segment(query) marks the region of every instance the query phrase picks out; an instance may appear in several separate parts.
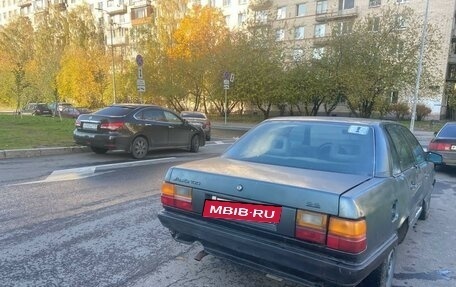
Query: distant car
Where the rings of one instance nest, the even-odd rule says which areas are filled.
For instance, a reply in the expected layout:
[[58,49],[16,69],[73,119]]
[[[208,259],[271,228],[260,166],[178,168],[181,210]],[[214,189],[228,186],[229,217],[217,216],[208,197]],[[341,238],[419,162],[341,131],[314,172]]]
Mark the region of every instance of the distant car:
[[189,122],[194,125],[201,126],[205,133],[206,140],[209,141],[211,138],[211,123],[205,113],[193,111],[184,111],[180,113],[180,116],[185,119]]
[[456,122],[448,122],[436,133],[434,137],[430,142],[428,146],[428,150],[441,154],[443,158],[443,162],[442,165],[452,166],[456,166]]
[[405,126],[394,122],[364,119],[323,117],[288,117],[266,120],[244,135],[221,156],[182,164],[169,169],[163,182],[161,199],[164,209],[158,215],[160,222],[169,229],[173,238],[182,243],[200,242],[207,253],[222,257],[276,276],[302,282],[307,286],[349,286],[392,287],[393,277],[398,245],[419,219],[426,219],[429,215],[431,195],[435,182],[434,163],[441,163],[442,157],[434,152],[425,152],[416,138]]
[[59,111],[61,112],[66,107],[70,108],[70,107],[74,108],[72,104],[70,103],[62,102],[56,103],[58,102],[55,102],[48,104],[49,109],[52,111],[52,115],[55,116],[57,116]]
[[73,133],[75,142],[80,145],[89,146],[96,153],[105,153],[109,150],[123,150],[131,153],[134,158],[140,159],[145,157],[149,150],[161,149],[184,148],[192,152],[198,152],[200,147],[205,145],[204,131],[200,127],[196,127],[190,124],[173,112],[165,108],[153,105],[123,104],[117,104],[105,108],[91,114],[86,114],[80,115],[76,121],[76,128]]
[[24,114],[39,115],[50,115],[53,113],[52,112],[48,107],[46,103],[29,103],[22,109],[22,113]]
[[[65,118],[71,118],[76,119],[81,114],[79,110],[75,108],[70,106],[71,107],[64,107],[60,112],[60,116],[64,117]],[[58,116],[58,115],[59,114],[55,115]]]

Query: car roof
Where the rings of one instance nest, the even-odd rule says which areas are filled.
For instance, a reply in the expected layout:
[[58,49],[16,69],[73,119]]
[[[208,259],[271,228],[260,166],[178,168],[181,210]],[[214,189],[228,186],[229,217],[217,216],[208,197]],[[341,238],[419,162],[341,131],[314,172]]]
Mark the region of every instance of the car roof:
[[343,117],[334,117],[312,116],[288,116],[286,117],[278,117],[265,120],[265,121],[293,121],[312,122],[310,121],[319,122],[338,123],[342,123],[361,124],[374,126],[379,125],[383,123],[394,123],[396,122],[385,120],[365,118]]
[[147,107],[151,107],[164,108],[157,105],[145,104],[133,104],[128,103],[124,104],[114,104],[110,106],[114,106],[119,107],[134,108]]

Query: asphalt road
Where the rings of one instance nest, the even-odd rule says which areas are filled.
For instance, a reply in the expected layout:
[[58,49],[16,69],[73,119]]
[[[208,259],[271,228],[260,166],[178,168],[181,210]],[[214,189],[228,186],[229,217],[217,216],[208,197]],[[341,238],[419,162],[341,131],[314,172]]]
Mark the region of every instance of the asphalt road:
[[[208,255],[200,263],[192,258],[203,248],[197,244],[189,246],[174,242],[166,229],[161,226],[156,215],[161,209],[159,190],[164,174],[170,166],[186,161],[216,156],[226,149],[233,140],[216,139],[197,154],[180,151],[172,151],[151,153],[145,161],[132,161],[128,155],[121,153],[98,155],[92,153],[5,160],[0,161],[0,286],[133,286],[137,287],[194,286],[269,286],[273,287],[296,286],[292,283],[269,278],[263,274]],[[432,212],[428,221],[420,221],[409,233],[404,243],[399,248],[399,254],[394,287],[441,287],[456,286],[456,249],[452,246],[456,240],[456,208],[456,169],[449,169],[437,173],[437,184],[432,197]]]

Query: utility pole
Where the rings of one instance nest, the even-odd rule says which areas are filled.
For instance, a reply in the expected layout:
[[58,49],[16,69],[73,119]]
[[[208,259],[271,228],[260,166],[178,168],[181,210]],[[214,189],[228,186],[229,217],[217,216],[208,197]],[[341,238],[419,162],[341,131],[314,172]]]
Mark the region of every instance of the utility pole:
[[413,133],[414,129],[414,125],[416,116],[416,110],[418,98],[420,84],[420,80],[422,71],[422,66],[424,50],[426,40],[427,32],[428,15],[429,11],[429,0],[426,0],[426,6],[424,18],[423,28],[421,38],[421,42],[418,62],[417,75],[416,81],[415,90],[412,102],[412,113],[410,125],[410,129]]

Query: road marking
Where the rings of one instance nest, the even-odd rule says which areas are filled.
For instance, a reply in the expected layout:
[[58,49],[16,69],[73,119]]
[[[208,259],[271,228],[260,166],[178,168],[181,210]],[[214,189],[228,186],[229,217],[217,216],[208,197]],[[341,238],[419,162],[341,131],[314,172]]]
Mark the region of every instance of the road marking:
[[156,163],[164,162],[176,159],[176,157],[166,157],[168,158],[163,158],[146,160],[127,162],[108,164],[93,166],[82,167],[69,169],[57,170],[53,171],[47,178],[43,180],[14,184],[8,185],[11,186],[25,185],[39,183],[55,182],[72,180],[76,180],[100,175],[112,172],[113,171],[109,169],[116,169],[129,167],[150,165]]

